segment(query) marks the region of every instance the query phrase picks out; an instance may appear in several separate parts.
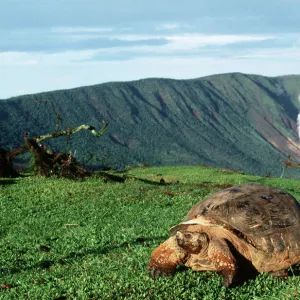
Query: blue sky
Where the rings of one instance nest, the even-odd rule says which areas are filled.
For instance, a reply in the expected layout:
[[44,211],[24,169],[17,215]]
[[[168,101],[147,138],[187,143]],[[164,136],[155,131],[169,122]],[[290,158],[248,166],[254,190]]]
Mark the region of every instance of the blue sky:
[[0,21],[0,99],[24,94],[96,84],[109,81],[124,81],[152,77],[164,77],[182,79],[195,78],[218,73],[235,72],[252,73],[273,76],[288,74],[300,74],[300,0],[167,0],[105,0],[1,0]]

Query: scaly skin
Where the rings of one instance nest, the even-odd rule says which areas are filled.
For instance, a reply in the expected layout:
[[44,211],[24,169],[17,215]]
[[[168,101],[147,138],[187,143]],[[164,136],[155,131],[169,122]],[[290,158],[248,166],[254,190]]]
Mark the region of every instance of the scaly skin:
[[187,251],[182,248],[177,244],[176,237],[172,236],[166,241],[158,246],[153,252],[148,264],[148,268],[151,272],[152,279],[159,276],[163,276],[172,275],[175,271],[178,264],[184,263],[187,255]]
[[214,238],[209,241],[207,235],[203,233],[184,231],[178,231],[176,235],[171,237],[165,242],[163,243],[153,251],[149,264],[149,268],[151,272],[152,279],[161,276],[171,275],[175,272],[177,264],[185,264],[193,269],[194,263],[197,259],[199,269],[208,266],[208,270],[216,270],[224,277],[224,284],[227,288],[235,281],[235,277],[237,273],[237,266],[236,261],[225,239]]
[[226,240],[222,239],[218,239],[214,238],[216,239],[211,240],[209,244],[208,251],[208,260],[212,262],[218,272],[222,275],[224,279],[224,283],[225,287],[229,287],[235,281],[235,277],[237,273],[237,266],[236,261],[227,244]]

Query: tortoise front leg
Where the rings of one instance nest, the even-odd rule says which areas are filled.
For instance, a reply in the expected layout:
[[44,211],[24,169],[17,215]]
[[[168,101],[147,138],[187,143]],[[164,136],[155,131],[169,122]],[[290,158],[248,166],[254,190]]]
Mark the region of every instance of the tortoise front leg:
[[214,238],[210,241],[208,251],[208,256],[209,260],[213,263],[217,271],[222,275],[224,279],[224,283],[225,287],[229,287],[234,281],[237,273],[237,265],[236,260],[233,255],[226,241],[227,240]]
[[177,245],[176,237],[172,236],[168,240],[161,244],[153,251],[150,259],[148,263],[148,268],[151,272],[152,279],[160,276],[172,275],[176,271],[176,266],[184,262],[186,255],[186,251]]

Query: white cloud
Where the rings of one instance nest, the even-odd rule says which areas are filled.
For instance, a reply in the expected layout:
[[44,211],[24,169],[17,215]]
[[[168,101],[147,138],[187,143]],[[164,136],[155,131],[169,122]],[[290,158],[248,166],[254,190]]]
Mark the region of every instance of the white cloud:
[[252,59],[267,60],[271,60],[276,59],[281,61],[283,60],[292,61],[296,60],[300,60],[300,47],[291,46],[293,47],[289,47],[277,49],[257,49],[250,51],[249,50],[247,54],[242,55],[238,55],[237,58],[242,58],[246,59],[250,58]]
[[151,49],[156,48],[156,53],[159,52],[187,50],[193,51],[191,50],[199,49],[200,47],[221,45],[232,44],[240,42],[261,41],[271,39],[275,36],[265,35],[207,35],[195,33],[196,34],[184,34],[162,35],[115,35],[114,37],[120,40],[132,41],[136,41],[146,39],[166,39],[169,43],[165,45],[158,46],[144,47],[140,47],[141,50]]
[[220,45],[233,44],[239,42],[260,41],[273,38],[269,36],[263,36],[241,35],[212,35],[190,34],[183,35],[177,35],[164,37],[171,42],[170,45],[166,45],[165,48],[178,49],[193,49],[206,46],[215,45]]
[[130,35],[116,35],[113,37],[120,39],[133,41],[145,39],[151,39],[155,38],[157,39],[161,38],[162,39],[166,39],[175,42],[179,42],[184,43],[188,42],[190,44],[195,43],[203,45],[223,45],[223,44],[239,42],[244,41],[259,41],[267,39],[275,38],[274,36],[268,35],[210,35],[195,33],[185,33],[187,34],[157,35],[149,35],[151,34],[145,35],[141,34],[141,35],[134,34]]
[[37,65],[38,64],[38,60],[34,59],[30,59],[32,60],[27,60],[22,63],[25,65],[29,65],[27,66],[33,65]]
[[0,63],[1,67],[12,66],[24,66],[37,65],[39,62],[39,55],[33,55],[28,53],[20,52],[0,52]]
[[[227,35],[213,34],[209,35],[194,33],[179,34],[174,31],[165,33],[159,32],[152,34],[129,34],[126,29],[123,33],[108,28],[82,27],[71,28],[67,27],[56,27],[53,33],[60,33],[66,39],[86,39],[105,36],[111,39],[119,39],[123,41],[138,41],[148,39],[165,39],[168,44],[153,45],[116,46],[104,49],[68,51],[52,53],[40,52],[0,52],[0,64],[1,68],[0,77],[1,86],[0,99],[20,94],[70,88],[79,86],[95,84],[110,81],[120,81],[151,77],[165,77],[181,79],[193,78],[217,73],[236,72],[254,73],[271,76],[298,73],[300,69],[300,50],[297,42],[289,48],[275,48],[261,49],[256,47],[234,51],[234,44],[244,42],[258,42],[282,37],[274,35]],[[217,54],[221,52],[224,45],[229,45],[228,57],[218,57]],[[291,40],[296,42],[299,35],[293,35]],[[97,61],[97,56],[101,56],[101,60]]]
[[164,23],[159,25],[155,27],[155,30],[160,31],[168,30],[167,31],[178,29],[190,29],[195,27],[188,24],[184,24],[178,23],[173,22],[175,23]]
[[[162,45],[137,45],[129,47],[125,46],[91,50],[66,51],[54,53],[34,52],[0,52],[0,63],[1,67],[18,66],[33,66],[38,64],[44,66],[69,66],[75,63],[78,64],[83,63],[86,65],[95,63],[98,57],[103,61],[107,60],[111,62],[113,58],[119,55],[125,60],[132,60],[133,58],[150,57],[159,59],[161,56],[164,60],[167,57],[185,57],[187,61],[192,61],[198,57],[214,58],[218,52],[215,52],[210,50],[202,52],[201,51],[206,46],[212,46],[212,49],[218,50],[218,46],[227,45],[234,45],[234,43],[254,41],[261,41],[273,38],[272,36],[259,35],[211,35],[189,34],[183,35],[158,35],[154,36],[150,35],[116,35],[118,39],[130,41],[136,41],[144,39],[157,38],[166,39],[169,43]],[[276,59],[283,60],[300,59],[300,54],[299,47],[295,47],[276,49],[262,49],[256,48],[249,50],[245,49],[241,52],[237,52],[229,51],[231,57],[235,57],[241,59],[249,59],[264,60]]]
[[0,53],[0,64],[2,68],[6,67],[7,68],[14,66],[22,67],[23,66],[41,65],[42,66],[59,66],[63,67],[71,64],[74,60],[78,59],[80,60],[84,60],[88,59],[97,53],[97,51],[90,50],[86,51],[68,51],[57,53],[36,53],[32,52],[28,53],[22,52],[6,52]]
[[173,23],[169,24],[162,24],[158,26],[155,27],[156,30],[172,30],[176,29],[180,27],[180,25],[176,23]]
[[119,29],[121,30],[119,31],[123,31],[121,32],[126,31],[131,31],[134,29],[131,27],[124,27]]
[[[111,36],[111,39],[116,38],[125,41],[137,41],[147,39],[165,39],[169,43],[161,45],[145,45],[123,46],[115,46],[110,48],[106,48],[90,50],[77,50],[51,53],[37,52],[0,52],[0,62],[1,66],[19,66],[40,64],[46,66],[51,65],[64,66],[82,62],[86,64],[91,63],[99,57],[103,61],[107,60],[111,61],[115,57],[121,56],[124,60],[141,57],[174,57],[178,56],[193,60],[197,56],[214,58],[218,53],[222,52],[217,46],[232,45],[243,42],[257,42],[271,39],[276,37],[267,35],[205,35],[201,34],[145,35],[138,35],[118,34]],[[229,56],[235,56],[236,58],[243,59],[255,58],[260,60],[265,59],[299,59],[300,55],[299,47],[295,46],[289,48],[271,49],[261,49],[257,48],[251,49],[246,48],[241,51],[228,50]],[[207,50],[207,46],[213,47]]]
[[[179,79],[186,79],[199,77],[218,73],[237,72],[251,73],[272,76],[296,73],[299,73],[300,67],[300,61],[284,60],[275,58],[267,60],[263,59],[250,58],[245,60],[230,58],[202,57],[204,58],[194,57],[175,58],[169,57],[152,57],[135,59],[123,61],[94,61],[74,64],[70,60],[64,61],[67,57],[63,55],[51,56],[50,61],[45,61],[46,57],[42,59],[40,64],[32,66],[25,65],[19,66],[5,66],[1,68],[0,81],[2,85],[0,93],[0,99],[17,95],[18,91],[26,91],[26,93],[33,93],[96,84],[111,81],[124,81],[152,77],[165,77]],[[72,53],[73,60],[78,53]]]
[[[215,47],[227,45],[231,45],[242,42],[251,42],[268,40],[274,38],[273,36],[265,35],[208,35],[198,34],[189,34],[157,35],[116,35],[115,37],[120,40],[135,41],[154,38],[168,41],[168,43],[163,45],[146,45],[127,47],[117,47],[109,49],[109,53],[116,53],[120,52],[125,53],[137,53],[154,56],[165,55],[183,55],[187,56],[190,54],[194,54],[200,52],[198,51],[208,46],[215,46]],[[103,53],[107,52],[107,49],[100,49],[98,53]]]
[[[57,61],[52,58],[61,57],[65,60],[60,61],[65,65],[64,61],[83,60],[87,60],[97,53],[104,54],[108,57],[112,54],[120,53],[125,54],[127,53],[132,55],[137,52],[138,56],[181,55],[195,54],[202,48],[208,46],[216,46],[229,45],[240,42],[261,41],[272,38],[272,36],[262,35],[207,35],[195,33],[196,34],[114,34],[112,33],[108,36],[103,34],[102,28],[79,28],[79,34],[75,28],[62,27],[57,30],[64,33],[63,41],[82,41],[83,45],[88,45],[83,41],[100,38],[105,36],[106,39],[115,41],[111,47],[102,47],[100,43],[98,48],[93,47],[94,50],[72,50],[61,52],[57,49],[58,52],[52,54],[41,51],[35,53],[33,48],[30,53],[22,52],[8,52],[0,53],[0,59],[2,64],[7,65],[19,65],[32,63],[37,63],[41,60],[48,61],[57,65]],[[132,45],[118,46],[118,39],[122,45],[122,41],[138,42],[144,40],[154,40],[154,39],[168,42],[166,44]],[[58,42],[54,38],[53,43]]]

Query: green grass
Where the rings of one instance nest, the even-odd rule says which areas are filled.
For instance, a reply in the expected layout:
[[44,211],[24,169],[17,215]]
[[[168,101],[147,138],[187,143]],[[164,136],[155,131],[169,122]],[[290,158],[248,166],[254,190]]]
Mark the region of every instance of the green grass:
[[[124,183],[106,183],[100,178],[91,178],[81,182],[77,181],[29,177],[0,181],[0,206],[1,210],[0,227],[0,299],[196,299],[295,299],[300,298],[300,283],[299,270],[293,269],[294,274],[285,281],[273,278],[267,274],[260,274],[257,279],[246,282],[242,286],[226,290],[222,285],[222,279],[216,272],[194,272],[190,270],[179,272],[172,278],[168,277],[152,280],[146,268],[152,250],[168,237],[168,229],[182,219],[192,205],[209,194],[216,191],[224,185],[233,185],[249,182],[256,182],[288,190],[300,201],[300,184],[297,180],[256,177],[252,175],[223,173],[217,169],[201,167],[167,167],[130,170],[128,174],[144,180],[129,179]],[[157,185],[150,182],[159,182],[162,176],[169,185]]]

